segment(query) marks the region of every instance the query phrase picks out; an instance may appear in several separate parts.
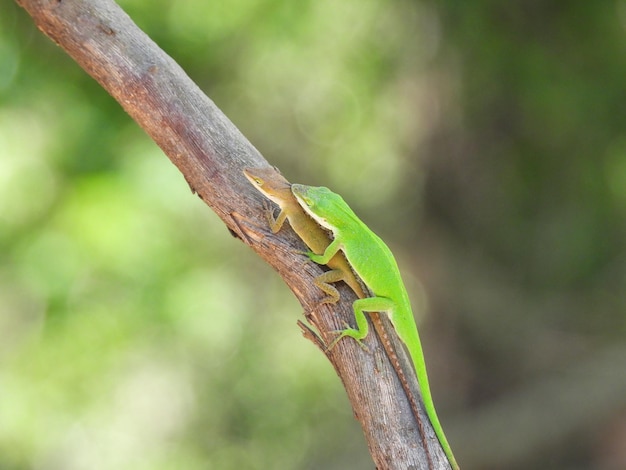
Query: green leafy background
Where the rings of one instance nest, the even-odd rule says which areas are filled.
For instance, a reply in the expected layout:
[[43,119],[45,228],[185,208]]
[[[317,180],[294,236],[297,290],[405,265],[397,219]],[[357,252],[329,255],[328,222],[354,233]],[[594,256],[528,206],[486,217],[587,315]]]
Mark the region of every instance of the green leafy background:
[[[361,0],[184,2],[126,0],[121,3],[133,20],[182,66],[273,165],[294,182],[326,185],[343,194],[363,219],[391,245],[404,272],[422,335],[435,403],[458,460],[464,469],[626,468],[626,242],[626,2],[458,2]],[[267,469],[374,468],[336,374],[318,350],[302,338],[295,324],[302,310],[279,277],[228,232],[216,216],[192,194],[179,172],[119,106],[60,49],[43,36],[16,3],[0,3],[0,469]]]

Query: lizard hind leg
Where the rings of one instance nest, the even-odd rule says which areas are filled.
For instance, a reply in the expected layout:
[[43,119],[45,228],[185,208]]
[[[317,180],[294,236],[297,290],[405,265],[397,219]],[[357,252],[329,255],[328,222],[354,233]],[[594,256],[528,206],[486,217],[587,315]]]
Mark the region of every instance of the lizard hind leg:
[[319,304],[334,304],[338,302],[340,298],[339,291],[331,284],[344,280],[344,274],[339,270],[330,270],[315,278],[314,281],[315,285],[328,295],[320,301]]
[[352,328],[348,324],[344,330],[336,330],[337,336],[327,349],[330,350],[336,345],[338,341],[345,337],[350,337],[357,341],[364,350],[369,351],[369,350],[362,340],[367,337],[369,330],[369,325],[364,312],[376,312],[389,310],[393,304],[389,299],[378,297],[369,297],[356,300],[353,304],[353,308],[356,324],[356,328]]
[[368,351],[367,346],[361,341],[368,336],[369,325],[364,312],[388,312],[392,311],[395,304],[392,300],[384,297],[368,297],[358,299],[353,304],[353,308],[356,324],[356,328],[349,327],[349,324],[345,329],[336,331],[338,335],[328,348],[331,349],[342,337],[350,337],[357,341],[362,348]]

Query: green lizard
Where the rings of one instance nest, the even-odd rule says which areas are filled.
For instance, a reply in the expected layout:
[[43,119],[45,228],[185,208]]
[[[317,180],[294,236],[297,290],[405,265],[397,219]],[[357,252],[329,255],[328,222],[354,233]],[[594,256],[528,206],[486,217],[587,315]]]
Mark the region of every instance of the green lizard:
[[[274,168],[267,167],[263,168],[244,168],[244,174],[254,187],[280,207],[281,211],[275,219],[272,209],[267,207],[266,216],[272,233],[277,233],[287,219],[297,234],[312,251],[319,254],[323,253],[331,242],[329,233],[318,225],[302,208],[291,191],[291,184]],[[340,297],[338,291],[329,283],[342,281],[346,282],[359,298],[369,297],[369,293],[365,291],[360,281],[356,277],[343,253],[336,253],[327,264],[333,270],[326,273],[316,279],[314,283],[328,295],[321,303],[336,303]],[[413,414],[423,436],[423,432],[416,395],[406,376],[396,348],[401,346],[395,346],[392,341],[389,330],[393,331],[393,327],[387,327],[378,313],[371,312],[372,321],[408,400]],[[407,364],[407,370],[411,367]]]
[[354,271],[362,280],[373,296],[356,300],[353,304],[357,328],[348,328],[338,331],[339,335],[333,342],[330,347],[334,346],[343,336],[349,336],[360,342],[368,333],[368,324],[364,312],[386,312],[390,319],[398,335],[408,350],[413,361],[426,412],[453,470],[459,469],[436,413],[430,390],[421,344],[407,293],[395,259],[386,244],[359,219],[341,197],[324,187],[314,187],[292,184],[292,191],[302,208],[316,220],[320,225],[333,233],[334,239],[322,254],[308,253],[309,258],[316,263],[325,264],[342,251]]

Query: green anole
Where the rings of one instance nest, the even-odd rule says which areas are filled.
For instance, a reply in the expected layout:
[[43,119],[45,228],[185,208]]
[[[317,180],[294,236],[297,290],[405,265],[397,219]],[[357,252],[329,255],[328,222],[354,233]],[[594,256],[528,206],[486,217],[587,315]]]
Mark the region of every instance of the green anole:
[[364,312],[386,312],[398,335],[409,351],[414,365],[425,409],[441,445],[453,469],[459,468],[439,421],[431,395],[422,348],[407,292],[404,286],[395,258],[386,244],[363,223],[339,195],[324,187],[315,187],[293,184],[291,189],[301,207],[323,227],[331,231],[334,238],[322,254],[309,252],[308,257],[316,263],[325,264],[341,251],[346,257],[351,267],[364,283],[373,296],[358,299],[353,303],[353,307],[357,328],[348,328],[338,331],[338,337],[330,344],[331,349],[342,337],[351,337],[359,342],[368,335],[368,324]]
[[[277,233],[287,219],[294,231],[312,251],[318,254],[323,254],[331,242],[328,232],[320,227],[302,208],[291,191],[291,184],[274,168],[266,167],[264,168],[244,168],[244,174],[256,189],[279,206],[281,210],[277,218],[269,206],[266,210],[266,216],[269,226],[273,233]],[[321,288],[328,296],[321,302],[336,303],[339,299],[338,291],[328,283],[344,280],[360,299],[370,296],[356,277],[343,253],[338,252],[326,264],[332,269],[315,280],[315,284]],[[419,408],[414,388],[410,385],[396,350],[399,346],[394,345],[390,336],[394,328],[387,325],[378,313],[372,313],[371,319],[404,391],[422,436],[424,432],[420,419]],[[407,363],[407,372],[411,368]]]

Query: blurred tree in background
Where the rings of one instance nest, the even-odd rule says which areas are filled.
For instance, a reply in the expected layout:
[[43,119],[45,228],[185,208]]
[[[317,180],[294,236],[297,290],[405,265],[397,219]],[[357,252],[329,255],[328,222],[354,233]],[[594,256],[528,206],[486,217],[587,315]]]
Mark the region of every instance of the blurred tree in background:
[[[401,265],[418,314],[436,405],[462,468],[625,468],[626,431],[626,222],[626,2],[446,2],[397,0],[178,2],[128,0],[120,3],[136,23],[182,66],[273,165],[277,165],[291,181],[326,185],[343,194],[363,219],[392,246]],[[229,235],[219,220],[191,193],[179,172],[103,90],[37,29],[16,3],[0,3],[0,469],[368,468],[372,465],[340,384],[323,355],[302,339],[294,323],[302,310],[282,283],[253,253]]]

